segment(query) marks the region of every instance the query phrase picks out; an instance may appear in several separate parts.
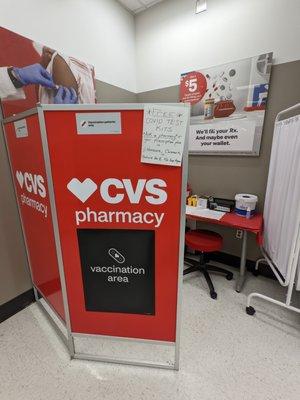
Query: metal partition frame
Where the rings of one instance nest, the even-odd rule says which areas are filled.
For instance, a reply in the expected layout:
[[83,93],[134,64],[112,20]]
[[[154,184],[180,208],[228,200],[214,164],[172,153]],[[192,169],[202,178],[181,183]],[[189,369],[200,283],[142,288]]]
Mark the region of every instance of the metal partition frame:
[[[3,121],[3,129],[5,123],[15,121],[37,113],[39,119],[43,151],[49,194],[53,227],[58,264],[63,297],[63,302],[66,321],[62,321],[58,314],[52,309],[55,315],[63,324],[67,332],[67,338],[64,334],[47,308],[40,299],[38,293],[38,289],[34,286],[35,299],[41,308],[59,333],[67,347],[71,358],[106,362],[177,370],[179,369],[179,355],[180,337],[183,269],[184,251],[185,219],[188,154],[189,121],[187,125],[182,163],[181,194],[180,229],[178,269],[178,277],[176,315],[176,335],[175,342],[166,342],[160,341],[99,335],[83,334],[72,332],[63,262],[55,200],[50,158],[44,114],[44,111],[78,111],[129,110],[144,110],[144,104],[122,104],[115,103],[111,104],[83,105],[42,105],[38,104],[37,109],[33,109],[15,116],[7,118]],[[144,360],[136,360],[131,358],[111,357],[105,357],[77,352],[75,342],[76,338],[89,338],[93,339],[98,338],[123,342],[126,341],[132,344],[139,344],[165,346],[171,346],[174,350],[174,359],[170,362],[155,362]],[[26,243],[26,237],[23,225],[20,210],[19,211],[25,242]],[[190,106],[182,103],[178,104],[167,104],[190,108]],[[30,261],[26,244],[27,253],[29,265]],[[45,296],[41,293],[43,299],[47,302]]]

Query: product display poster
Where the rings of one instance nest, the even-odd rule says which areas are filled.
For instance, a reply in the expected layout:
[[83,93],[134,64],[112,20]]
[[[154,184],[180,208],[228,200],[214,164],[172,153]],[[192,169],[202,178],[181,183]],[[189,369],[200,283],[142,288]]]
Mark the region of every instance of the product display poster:
[[269,84],[273,53],[266,53],[260,55],[205,69],[181,74],[180,86],[180,101],[191,103],[191,124],[189,140],[189,149],[190,153],[209,154],[232,154],[259,155],[260,144],[269,89]]
[[[44,104],[83,104],[87,103],[91,104],[96,103],[95,84],[95,72],[93,66],[83,61],[71,56],[62,53],[46,45],[27,38],[0,26],[0,76],[1,80],[0,97],[2,111],[4,117],[8,117],[35,107],[38,102]],[[13,82],[8,74],[7,69],[12,67],[14,75],[27,83],[19,88],[14,90]],[[49,87],[49,76],[52,81],[54,86]]]
[[143,132],[143,136],[141,156],[141,162],[145,163],[166,165],[171,166],[181,166],[187,125],[189,116],[189,110],[187,107],[173,106],[169,106],[157,104],[145,104],[144,113]]
[[155,231],[151,230],[101,229],[77,229],[85,298],[86,311],[115,312],[154,315],[155,311],[154,303],[155,295],[154,285]]

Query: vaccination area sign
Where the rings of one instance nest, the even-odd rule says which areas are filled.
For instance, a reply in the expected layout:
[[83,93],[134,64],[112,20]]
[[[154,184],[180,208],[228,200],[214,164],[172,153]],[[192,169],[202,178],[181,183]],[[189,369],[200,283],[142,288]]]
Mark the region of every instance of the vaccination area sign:
[[272,62],[272,53],[261,54],[261,55],[202,70],[182,74],[180,84],[180,101],[191,103],[191,120],[189,140],[189,152],[193,154],[228,154],[259,155],[266,105],[268,96],[270,75]]
[[[119,105],[44,105],[4,120],[4,129],[18,204],[24,233],[36,298],[40,305],[39,294],[64,325],[65,338],[71,357],[178,369],[180,298],[183,269],[185,210],[187,179],[187,149],[189,106],[183,104],[173,105]],[[142,158],[154,149],[160,149],[166,155],[160,161]],[[172,126],[177,129],[163,129]],[[156,133],[160,141],[157,145]],[[146,147],[142,150],[146,138]]]

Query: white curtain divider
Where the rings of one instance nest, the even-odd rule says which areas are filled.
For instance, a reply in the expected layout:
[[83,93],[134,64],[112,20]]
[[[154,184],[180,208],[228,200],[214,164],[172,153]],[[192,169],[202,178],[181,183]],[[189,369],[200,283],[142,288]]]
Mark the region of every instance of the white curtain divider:
[[300,291],[300,257],[299,257],[297,269],[296,284],[296,290],[299,291]]
[[285,280],[285,284],[289,283],[292,262],[295,255],[296,238],[300,222],[300,116],[296,116],[283,121],[276,122],[273,139],[272,150],[266,195],[264,213],[264,250],[270,258]]
[[247,300],[246,312],[250,315],[255,315],[255,308],[251,305],[252,299],[258,298],[285,308],[300,314],[300,308],[295,307],[291,304],[292,300],[293,289],[300,290],[300,114],[284,120],[278,121],[283,114],[300,108],[300,103],[278,113],[275,124],[268,178],[264,211],[264,242],[261,249],[264,257],[256,262],[256,270],[261,262],[265,262],[270,266],[281,285],[287,286],[286,298],[285,302],[254,292],[248,295]]

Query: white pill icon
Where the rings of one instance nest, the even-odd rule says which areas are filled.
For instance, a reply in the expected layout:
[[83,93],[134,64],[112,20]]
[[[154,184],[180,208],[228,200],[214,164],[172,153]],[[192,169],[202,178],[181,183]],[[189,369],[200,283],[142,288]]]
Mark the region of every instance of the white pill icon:
[[109,256],[114,259],[114,260],[120,264],[123,264],[125,262],[125,258],[119,251],[114,248],[110,248],[108,251]]

